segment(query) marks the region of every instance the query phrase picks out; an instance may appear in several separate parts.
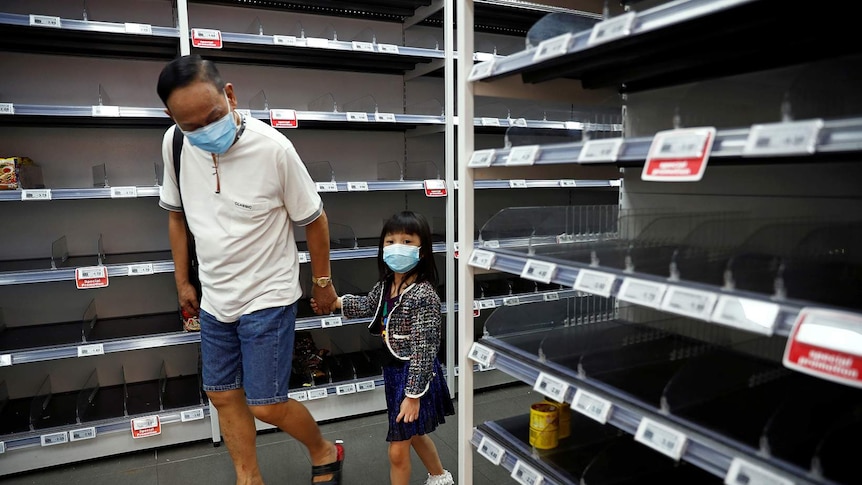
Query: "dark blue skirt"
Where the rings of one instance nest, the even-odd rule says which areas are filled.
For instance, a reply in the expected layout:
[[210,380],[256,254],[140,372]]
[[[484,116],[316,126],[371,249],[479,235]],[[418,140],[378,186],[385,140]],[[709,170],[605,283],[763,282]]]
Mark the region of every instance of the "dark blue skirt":
[[390,442],[407,440],[416,435],[423,435],[434,431],[438,425],[445,423],[445,416],[455,415],[454,407],[446,383],[440,362],[436,358],[433,365],[434,375],[431,379],[428,391],[420,397],[420,409],[418,419],[411,423],[397,423],[396,419],[400,411],[401,403],[405,397],[404,389],[407,383],[409,363],[396,361],[383,367],[383,373],[388,414],[389,428],[386,440]]

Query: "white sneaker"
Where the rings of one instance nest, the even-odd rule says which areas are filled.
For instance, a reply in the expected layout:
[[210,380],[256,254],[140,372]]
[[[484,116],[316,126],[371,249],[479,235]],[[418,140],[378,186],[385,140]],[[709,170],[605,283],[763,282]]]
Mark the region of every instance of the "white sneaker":
[[444,470],[444,473],[440,475],[432,475],[428,474],[428,477],[424,485],[455,485],[454,479],[449,471]]

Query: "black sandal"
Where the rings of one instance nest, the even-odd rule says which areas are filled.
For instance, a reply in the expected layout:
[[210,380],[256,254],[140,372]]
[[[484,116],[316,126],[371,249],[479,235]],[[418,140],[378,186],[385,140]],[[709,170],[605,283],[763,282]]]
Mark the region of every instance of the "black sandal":
[[[341,485],[342,481],[342,467],[344,459],[344,448],[342,440],[336,440],[335,444],[337,452],[337,460],[329,464],[312,466],[312,485]],[[324,476],[330,474],[332,475],[332,479],[324,482],[313,482],[314,477]]]

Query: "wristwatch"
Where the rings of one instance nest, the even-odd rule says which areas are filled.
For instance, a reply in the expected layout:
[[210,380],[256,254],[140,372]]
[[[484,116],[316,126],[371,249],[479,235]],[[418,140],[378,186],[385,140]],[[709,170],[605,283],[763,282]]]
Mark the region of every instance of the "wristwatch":
[[320,277],[316,277],[312,278],[313,283],[322,288],[324,288],[330,285],[332,280],[333,279],[329,276],[324,276]]

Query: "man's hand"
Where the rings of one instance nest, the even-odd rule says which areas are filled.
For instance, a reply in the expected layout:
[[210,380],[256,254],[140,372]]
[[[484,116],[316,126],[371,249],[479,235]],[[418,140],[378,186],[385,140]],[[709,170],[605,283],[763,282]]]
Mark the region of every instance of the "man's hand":
[[199,315],[199,304],[197,292],[193,285],[189,283],[177,285],[178,299],[181,308],[190,315],[195,316]]
[[401,423],[399,422],[411,423],[417,420],[418,418],[420,407],[420,398],[415,398],[405,397],[401,404],[400,411],[395,421]]
[[337,298],[337,295],[333,285],[330,284],[324,288],[322,288],[315,284],[312,290],[312,299],[313,303],[312,307],[317,315],[322,315],[329,314],[333,312]]

